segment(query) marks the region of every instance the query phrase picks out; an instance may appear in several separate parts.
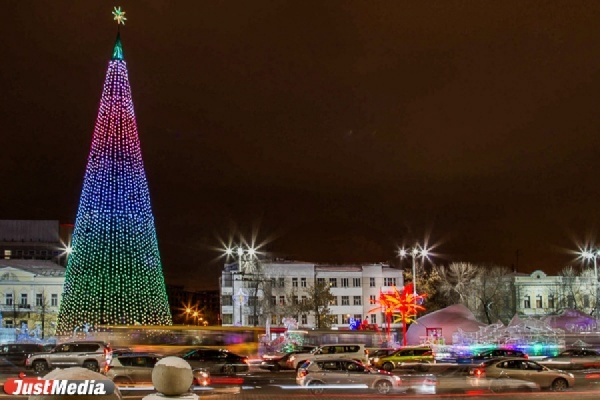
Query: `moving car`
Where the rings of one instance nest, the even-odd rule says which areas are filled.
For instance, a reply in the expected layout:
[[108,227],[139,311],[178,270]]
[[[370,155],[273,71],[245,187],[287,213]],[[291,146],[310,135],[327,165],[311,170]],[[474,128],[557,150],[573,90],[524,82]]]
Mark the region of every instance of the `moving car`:
[[481,352],[469,357],[458,357],[456,361],[460,364],[478,364],[486,360],[491,359],[502,357],[517,357],[521,358],[528,359],[528,355],[521,351],[512,349],[494,349]]
[[317,361],[333,359],[350,359],[366,363],[368,363],[368,350],[366,349],[364,344],[326,344],[315,348],[314,350],[309,353],[301,353],[295,354],[289,357],[286,363],[289,369],[298,369],[305,361]]
[[155,365],[162,356],[151,353],[135,353],[121,353],[113,356],[111,363],[105,367],[104,374],[115,383],[147,383],[152,381],[152,371]]
[[[132,352],[130,353],[124,353],[114,356],[110,364],[105,369],[104,374],[117,384],[127,384],[152,383],[152,372],[155,365],[163,356],[152,353],[138,353]],[[193,375],[194,379],[192,385],[207,386],[210,382],[210,374],[207,370],[201,369],[193,369]]]
[[10,343],[6,344],[0,345],[0,358],[5,360],[16,365],[25,366],[26,359],[32,354],[46,352],[45,347],[41,344],[19,343]]
[[[535,383],[539,388],[546,389],[551,389],[555,391],[562,391],[574,386],[575,380],[573,374],[558,370],[554,370],[533,361],[521,358],[500,358],[485,361],[477,367],[472,369],[468,381],[472,386],[479,387],[486,387],[493,391],[501,390],[507,385],[521,384],[519,381]],[[524,385],[522,389],[527,388]]]
[[539,361],[540,364],[553,368],[570,369],[600,368],[600,353],[591,349],[570,349],[562,352],[556,356],[547,358]]
[[324,389],[347,389],[350,384],[356,389],[362,388],[375,390],[380,394],[387,394],[391,392],[406,392],[409,388],[404,386],[401,378],[388,372],[378,370],[365,365],[358,361],[347,359],[330,359],[326,360],[316,360],[308,361],[298,368],[296,379],[297,385],[308,387],[313,394],[317,394],[322,393]]
[[68,342],[57,345],[52,351],[41,353],[35,353],[29,356],[25,363],[25,368],[32,369],[37,373],[43,373],[53,368],[82,367],[98,372],[105,368],[110,362],[112,358],[112,350],[109,344],[101,341],[77,341],[75,342]]
[[370,347],[368,356],[369,364],[369,365],[373,365],[372,360],[375,358],[379,358],[390,355],[394,353],[399,349],[396,348],[371,348]]
[[192,369],[202,368],[214,375],[218,374],[231,375],[241,372],[247,372],[249,369],[247,357],[238,355],[223,349],[202,348],[198,348],[178,355],[189,363]]
[[397,368],[409,367],[424,371],[428,369],[428,365],[435,362],[434,354],[430,347],[404,347],[389,355],[381,357],[376,357],[371,360],[373,366],[389,372]]

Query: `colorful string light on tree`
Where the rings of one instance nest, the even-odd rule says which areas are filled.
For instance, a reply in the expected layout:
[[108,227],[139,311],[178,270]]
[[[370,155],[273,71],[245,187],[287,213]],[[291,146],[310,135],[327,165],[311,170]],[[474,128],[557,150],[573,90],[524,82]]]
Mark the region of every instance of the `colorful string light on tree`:
[[[62,334],[69,333],[83,325],[114,324],[171,325],[172,321],[167,298],[148,186],[145,174],[127,70],[123,55],[120,36],[118,33],[106,76],[87,164],[72,241],[72,252],[68,261],[63,296],[58,317],[57,333]],[[119,7],[115,20],[121,25],[125,19]]]

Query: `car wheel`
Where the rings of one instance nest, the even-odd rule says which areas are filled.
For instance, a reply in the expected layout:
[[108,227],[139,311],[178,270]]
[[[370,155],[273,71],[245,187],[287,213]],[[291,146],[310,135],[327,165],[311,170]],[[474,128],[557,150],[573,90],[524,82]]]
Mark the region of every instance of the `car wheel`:
[[375,388],[378,393],[384,395],[390,393],[391,389],[392,389],[392,385],[389,381],[385,380],[380,380],[375,383]]
[[224,374],[229,375],[234,375],[235,373],[235,368],[234,366],[230,364],[225,364],[227,365],[224,365],[222,370]]
[[382,369],[389,372],[393,370],[394,369],[394,365],[393,364],[389,362],[385,362],[382,366]]
[[[317,387],[313,388],[310,388],[310,392],[315,395],[320,394],[323,392],[323,388],[321,387]],[[317,381],[311,381],[309,384],[309,386],[322,386],[323,384],[323,382]]]
[[428,362],[424,362],[424,363],[418,365],[416,369],[421,372],[428,372],[430,367]]
[[83,363],[83,368],[85,368],[95,372],[99,372],[99,368],[97,363],[94,361],[87,361]]
[[48,365],[46,361],[34,361],[33,364],[33,368],[35,372],[39,373],[43,373],[47,371],[48,369]]
[[554,380],[552,384],[552,390],[555,391],[563,391],[567,389],[568,387],[568,383],[565,379],[561,378],[557,378],[559,379]]

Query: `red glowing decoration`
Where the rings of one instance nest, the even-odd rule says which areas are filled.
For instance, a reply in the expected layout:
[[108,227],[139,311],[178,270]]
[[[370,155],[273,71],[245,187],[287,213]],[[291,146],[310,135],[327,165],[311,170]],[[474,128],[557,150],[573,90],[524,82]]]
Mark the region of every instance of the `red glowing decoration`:
[[392,316],[397,316],[392,323],[402,322],[403,326],[403,345],[406,346],[406,334],[407,324],[415,321],[417,313],[426,309],[421,305],[424,299],[428,295],[424,294],[415,296],[413,292],[413,284],[410,283],[404,287],[401,293],[395,285],[392,293],[386,293],[380,292],[379,300],[375,300],[380,306],[372,309],[367,312],[371,313],[380,311],[384,313],[386,320],[386,325],[387,341],[390,342],[390,328],[392,321]]

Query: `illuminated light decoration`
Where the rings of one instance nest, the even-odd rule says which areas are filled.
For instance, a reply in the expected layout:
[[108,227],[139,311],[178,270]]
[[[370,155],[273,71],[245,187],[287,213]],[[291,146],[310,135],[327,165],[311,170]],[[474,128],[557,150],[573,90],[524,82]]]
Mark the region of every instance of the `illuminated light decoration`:
[[172,320],[164,280],[148,186],[145,173],[126,64],[123,58],[120,36],[117,35],[112,57],[107,71],[87,164],[71,245],[72,251],[68,259],[63,295],[58,316],[57,334],[69,334],[87,324],[94,326],[101,324],[124,325],[136,324],[147,325],[172,325]]
[[415,318],[418,312],[426,310],[421,304],[426,296],[426,294],[418,295],[414,295],[413,283],[410,283],[403,288],[402,293],[394,285],[391,293],[386,293],[380,292],[380,299],[373,301],[381,306],[369,310],[368,313],[379,312],[383,312],[386,318],[386,326],[388,344],[390,340],[391,317],[398,315],[392,323],[402,322],[403,326],[403,346],[407,346],[407,324],[415,322]]
[[125,21],[128,19],[123,15],[125,15],[125,11],[121,11],[121,7],[114,7],[112,14],[114,16],[113,20],[117,21],[118,26],[119,25],[125,25]]

